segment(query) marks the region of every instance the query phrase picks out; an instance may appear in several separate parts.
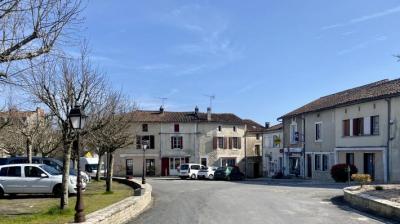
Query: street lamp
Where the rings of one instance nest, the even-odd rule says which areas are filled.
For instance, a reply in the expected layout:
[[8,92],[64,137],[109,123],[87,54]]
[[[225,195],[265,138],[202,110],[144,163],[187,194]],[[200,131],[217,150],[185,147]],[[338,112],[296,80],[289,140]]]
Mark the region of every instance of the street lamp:
[[142,177],[142,184],[146,184],[145,175],[145,152],[148,146],[148,142],[147,140],[143,140],[142,142],[143,152],[143,162]]
[[71,109],[68,115],[68,118],[72,127],[76,132],[76,140],[74,145],[75,153],[78,158],[77,159],[77,185],[76,183],[77,191],[77,198],[75,208],[76,213],[75,214],[75,222],[78,223],[83,222],[85,221],[84,206],[82,198],[81,199],[82,193],[81,174],[80,170],[79,143],[79,138],[80,130],[83,129],[86,121],[87,116],[85,115],[83,111],[79,105],[76,105],[75,107]]

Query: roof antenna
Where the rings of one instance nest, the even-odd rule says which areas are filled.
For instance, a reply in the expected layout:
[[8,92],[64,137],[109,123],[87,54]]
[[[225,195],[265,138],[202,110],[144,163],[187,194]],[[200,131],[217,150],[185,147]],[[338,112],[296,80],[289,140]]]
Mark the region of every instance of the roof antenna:
[[161,105],[164,109],[165,101],[169,99],[165,97],[158,97],[158,99],[160,99],[162,103],[163,104]]
[[210,108],[212,108],[212,102],[215,98],[215,97],[214,93],[213,95],[206,95],[204,96],[209,97],[210,102],[209,107]]

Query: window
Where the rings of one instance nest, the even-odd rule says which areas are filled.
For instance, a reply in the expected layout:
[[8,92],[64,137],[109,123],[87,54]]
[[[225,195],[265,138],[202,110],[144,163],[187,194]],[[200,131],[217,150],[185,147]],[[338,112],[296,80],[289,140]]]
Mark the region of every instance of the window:
[[260,145],[255,145],[255,152],[256,156],[261,156]]
[[25,172],[25,177],[41,177],[41,174],[44,173],[42,170],[36,167],[29,166],[25,166],[24,170]]
[[371,135],[379,135],[379,116],[371,116]]
[[279,136],[275,135],[273,137],[273,143],[272,144],[273,148],[275,148],[279,147],[280,143],[280,139]]
[[182,149],[183,147],[183,137],[181,136],[174,136],[172,137],[171,138],[171,149]]
[[219,148],[223,149],[224,147],[224,138],[222,137],[218,137],[218,148]]
[[148,142],[148,146],[147,149],[154,149],[155,145],[154,140],[154,135],[147,135],[143,136],[137,135],[136,138],[136,148],[139,149],[143,149],[142,146],[143,141],[147,141]]
[[144,132],[148,132],[148,124],[142,124],[142,131]]
[[222,127],[220,126],[218,126],[218,131],[221,132],[222,131]]
[[232,144],[233,148],[238,149],[240,149],[240,146],[239,137],[233,137],[232,140]]
[[260,134],[256,134],[256,140],[259,140],[260,138]]
[[201,158],[201,165],[206,166],[207,166],[207,158]]
[[236,131],[236,126],[233,126],[233,131],[236,132],[237,130]]
[[179,124],[174,124],[174,132],[179,132]]
[[353,136],[359,136],[363,135],[364,131],[364,119],[362,118],[357,118],[353,119]]
[[323,171],[327,171],[328,169],[328,155],[324,154],[322,156],[322,169]]
[[354,165],[354,153],[346,153],[346,164],[349,165]]
[[350,120],[348,119],[342,121],[343,132],[343,136],[350,136]]
[[290,124],[290,142],[291,144],[295,144],[299,141],[298,140],[297,125],[296,124],[292,124],[291,126]]
[[320,165],[321,161],[321,156],[320,154],[316,154],[315,157],[315,161],[314,161],[315,163],[314,164],[315,170],[320,170],[321,168],[321,163]]
[[322,129],[322,124],[323,123],[319,122],[315,124],[315,141],[322,141],[322,132],[321,127]]
[[17,177],[21,177],[21,168],[20,166],[16,166],[14,167],[6,167],[2,168],[0,172],[0,176]]

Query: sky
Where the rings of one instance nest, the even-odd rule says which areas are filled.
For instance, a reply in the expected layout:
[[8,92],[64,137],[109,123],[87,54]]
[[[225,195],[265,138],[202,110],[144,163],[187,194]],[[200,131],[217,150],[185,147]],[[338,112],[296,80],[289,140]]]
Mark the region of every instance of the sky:
[[277,123],[278,117],[319,97],[386,78],[391,79],[400,78],[400,62],[393,56],[400,53],[400,1],[388,0],[341,0],[277,1],[263,0],[241,1],[237,0],[203,1],[174,0],[164,1],[153,1],[91,0],[82,12],[85,18],[82,35],[88,40],[93,59],[110,78],[112,84],[137,102],[141,109],[157,110],[163,102],[160,98],[169,98],[164,102],[167,111],[192,111],[196,105],[203,111],[210,105],[209,95],[215,95],[212,105],[213,112],[224,113],[233,113],[243,118],[252,119],[262,124],[266,122]]

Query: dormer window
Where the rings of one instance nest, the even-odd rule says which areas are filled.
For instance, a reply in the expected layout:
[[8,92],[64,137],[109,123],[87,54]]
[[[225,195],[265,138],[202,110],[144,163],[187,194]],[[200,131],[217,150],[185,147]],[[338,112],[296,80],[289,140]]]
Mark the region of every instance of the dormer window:
[[148,124],[142,124],[142,131],[144,132],[148,132]]
[[179,124],[174,124],[174,132],[179,132]]

